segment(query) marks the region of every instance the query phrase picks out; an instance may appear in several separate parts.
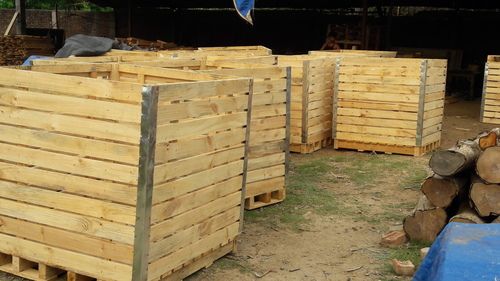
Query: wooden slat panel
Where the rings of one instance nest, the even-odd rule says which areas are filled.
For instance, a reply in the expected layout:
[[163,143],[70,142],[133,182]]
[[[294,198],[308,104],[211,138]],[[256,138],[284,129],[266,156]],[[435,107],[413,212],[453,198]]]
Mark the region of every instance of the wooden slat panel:
[[266,180],[249,183],[247,185],[246,198],[248,198],[262,194],[271,191],[279,190],[285,187],[285,177],[275,177],[277,178],[266,179]]
[[337,105],[342,108],[347,108],[370,109],[376,109],[381,110],[411,112],[418,112],[418,104],[414,103],[407,104],[403,103],[380,102],[362,101],[349,101],[340,100]]
[[253,182],[270,178],[277,177],[285,175],[285,166],[283,165],[277,165],[279,166],[268,167],[247,172],[247,182]]
[[337,139],[342,140],[358,141],[359,142],[370,143],[391,144],[398,145],[415,146],[416,142],[415,138],[406,138],[390,136],[379,136],[375,135],[357,134],[353,133],[337,132],[336,137]]
[[138,172],[137,167],[102,161],[84,158],[34,149],[15,145],[0,143],[0,159],[20,163],[42,167],[63,172],[71,173],[103,179],[112,180],[130,184],[137,184]]
[[416,137],[416,131],[409,129],[390,128],[384,127],[379,127],[363,126],[355,125],[337,124],[337,132],[348,132],[366,134],[385,135],[403,137]]
[[88,117],[114,120],[118,121],[127,122],[140,123],[141,110],[139,105],[128,104],[115,102],[94,100],[80,97],[75,97],[60,95],[46,94],[34,91],[20,90],[5,88],[0,89],[0,105],[20,107],[37,110],[48,111],[63,114],[67,114]]
[[418,86],[394,85],[385,85],[373,84],[365,83],[367,84],[355,83],[339,83],[338,87],[339,91],[356,91],[373,93],[380,93],[405,94],[409,94],[418,95],[420,90]]
[[245,150],[244,145],[237,146],[207,154],[203,154],[192,157],[155,166],[154,181],[158,183],[189,175],[213,168],[217,166],[239,160],[244,158]]
[[166,220],[172,217],[197,208],[218,199],[219,198],[224,197],[240,190],[242,186],[242,176],[238,176],[199,190],[194,192],[183,195],[157,205],[153,206],[152,213],[152,222],[155,223]]
[[275,117],[270,117],[257,119],[253,119],[251,122],[251,131],[257,131],[273,129],[281,128],[285,127],[286,123],[286,116],[273,116]]
[[277,141],[282,140],[286,138],[286,129],[284,128],[280,128],[278,129],[259,131],[251,131],[250,134],[250,144],[253,145],[260,144],[266,142]]
[[408,103],[418,103],[418,96],[413,95],[391,94],[386,93],[366,92],[352,92],[338,91],[338,100],[352,100],[369,101],[390,102],[399,103],[397,102]]
[[138,144],[140,137],[139,124],[121,123],[117,123],[78,117],[68,116],[49,113],[23,109],[0,106],[0,122],[10,124],[61,132],[78,135],[123,142],[134,144]]
[[224,80],[203,82],[189,83],[176,84],[160,86],[159,100],[160,104],[165,102],[169,102],[181,100],[199,99],[211,97],[216,97],[222,95],[235,94],[239,93],[241,94],[248,93],[249,89],[249,79],[235,79],[233,80]]
[[202,188],[224,180],[230,178],[237,176],[243,173],[243,160],[239,160],[225,165],[220,166],[185,177],[180,179],[155,186],[153,194],[153,202],[154,204],[162,202],[182,195]]
[[197,208],[188,211],[157,224],[153,225],[151,229],[150,241],[157,241],[161,239],[188,227],[202,222],[211,217],[228,210],[240,205],[241,203],[241,192],[237,192],[220,198],[209,203]]
[[174,269],[176,264],[182,264],[211,250],[211,249],[219,247],[221,245],[226,244],[235,239],[239,232],[239,223],[235,223],[227,228],[222,229],[209,236],[175,252],[175,253],[160,259],[150,264],[148,274],[152,278],[159,278],[161,275]]
[[417,127],[416,121],[412,121],[394,120],[390,119],[370,118],[351,117],[347,116],[337,116],[337,123],[340,124],[364,125],[371,126],[375,126],[395,128],[412,129],[416,129]]
[[125,280],[131,280],[132,272],[131,266],[126,265],[69,251],[22,239],[17,238],[2,234],[0,234],[0,251],[4,253],[12,253],[20,256],[29,257],[35,261],[46,264],[60,267],[104,280],[120,281]]
[[26,145],[78,155],[84,157],[86,156],[94,158],[111,160],[130,164],[137,165],[139,161],[139,150],[138,146],[128,145],[97,140],[77,137],[49,132],[42,130],[34,130],[25,128],[3,125],[0,124],[0,133],[3,141],[17,144]]
[[55,209],[94,217],[131,225],[135,224],[135,208],[118,204],[59,192],[42,189],[0,180],[0,197]]
[[82,234],[67,231],[55,228],[8,217],[4,216],[0,216],[2,223],[0,226],[0,233],[13,235],[44,244],[61,248],[89,255],[100,257],[106,259],[127,264],[132,264],[133,250],[132,246],[114,242],[112,243],[105,240],[92,237]]
[[245,126],[247,121],[247,112],[237,113],[224,115],[201,118],[190,121],[160,125],[157,131],[157,142],[166,142],[179,139],[189,138],[217,131]]
[[420,77],[403,77],[381,76],[374,76],[352,75],[345,75],[339,74],[339,81],[342,83],[363,83],[378,84],[385,85],[383,84],[400,85],[407,85],[414,86],[420,85]]
[[0,198],[0,214],[25,220],[35,222],[60,228],[96,237],[104,238],[127,244],[132,245],[134,238],[134,227],[107,221],[100,219],[88,217],[36,206],[7,200]]
[[239,219],[240,213],[240,209],[236,207],[208,219],[202,222],[184,230],[178,232],[162,240],[160,240],[151,244],[151,250],[149,254],[149,261],[151,262],[155,261],[164,256],[166,256],[190,244],[194,241],[197,241],[208,235],[216,232],[220,229],[224,228],[232,224]]
[[252,119],[259,118],[276,116],[277,115],[285,115],[286,113],[286,104],[271,104],[273,105],[255,106],[252,110]]
[[252,102],[253,106],[257,106],[269,104],[274,104],[285,103],[286,101],[286,92],[282,91],[278,92],[262,93],[254,93],[252,97]]
[[403,112],[392,111],[374,110],[340,108],[336,110],[338,115],[351,116],[369,118],[381,118],[401,120],[411,120],[409,121],[417,120],[417,115],[413,113]]
[[264,147],[263,145],[251,146],[249,147],[248,154],[249,159],[251,159],[261,157],[266,155],[279,153],[285,150],[285,143],[283,142],[273,142],[271,143],[267,143]]
[[136,201],[136,187],[115,183],[76,176],[75,175],[65,174],[23,166],[0,162],[0,178],[11,181],[21,182],[21,183],[39,186],[53,190],[66,192],[74,194],[79,194],[94,198],[103,199],[126,204],[135,205]]
[[249,159],[248,164],[248,170],[250,171],[258,169],[277,165],[285,163],[285,152],[279,152],[281,153],[266,155],[266,156]]

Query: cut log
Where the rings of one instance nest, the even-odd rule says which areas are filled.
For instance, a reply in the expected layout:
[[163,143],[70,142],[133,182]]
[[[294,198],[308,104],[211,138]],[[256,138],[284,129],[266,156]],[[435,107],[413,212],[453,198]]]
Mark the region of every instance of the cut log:
[[474,206],[474,208],[481,217],[487,217],[493,215],[500,215],[500,184],[487,184],[482,182],[478,179],[474,179],[472,185],[471,184],[470,198]]
[[468,202],[464,201],[460,206],[458,213],[450,219],[450,222],[465,223],[478,224],[482,224],[486,222],[478,215],[476,211],[472,209],[468,203]]
[[426,196],[429,201],[436,207],[445,208],[451,205],[454,199],[458,196],[461,191],[465,190],[468,185],[468,181],[467,177],[463,176],[450,178],[445,178],[438,175],[434,175],[426,179],[422,185],[421,190]]
[[480,154],[481,150],[479,146],[478,141],[470,140],[466,140],[458,142],[456,146],[447,150],[438,151],[433,154],[430,160],[429,165],[433,171],[437,174],[441,176],[452,176],[473,167],[474,164]]
[[500,147],[491,147],[483,151],[477,161],[476,168],[477,173],[485,182],[495,184],[500,184]]
[[447,214],[445,210],[435,206],[427,199],[425,195],[422,195],[412,215],[406,217],[403,223],[403,227],[408,236],[411,240],[415,240],[428,242],[432,242],[447,223]]
[[500,128],[495,128],[491,130],[491,131],[483,133],[478,136],[479,141],[479,145],[482,150],[486,150],[485,149],[490,147],[499,146],[500,144]]

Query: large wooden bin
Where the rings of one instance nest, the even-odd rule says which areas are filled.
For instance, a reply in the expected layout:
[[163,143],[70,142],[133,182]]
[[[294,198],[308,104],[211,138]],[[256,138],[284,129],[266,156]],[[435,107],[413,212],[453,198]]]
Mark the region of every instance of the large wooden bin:
[[32,67],[32,71],[0,68],[0,238],[0,270],[34,280],[51,280],[62,268],[72,278],[82,275],[101,280],[126,281],[181,279],[233,250],[241,229],[247,158],[252,80],[248,78],[226,78],[196,72],[117,64],[81,64]]
[[446,60],[349,57],[336,59],[334,106],[333,135],[335,148],[341,148],[413,155],[418,156],[438,148],[440,144],[444,102],[446,77]]
[[[200,61],[204,69],[210,69],[202,72],[218,75],[246,77],[253,78],[252,116],[250,130],[247,183],[245,197],[245,208],[251,210],[280,202],[285,199],[286,189],[286,170],[288,166],[289,158],[290,112],[290,68],[276,66],[276,56],[267,56],[251,58],[233,58],[214,56],[209,56]],[[172,60],[159,60],[155,61],[136,62],[136,64],[160,67],[180,66],[180,64],[172,63]]]
[[485,66],[484,83],[480,117],[480,121],[484,123],[500,124],[500,56],[488,56],[488,60]]
[[332,116],[333,77],[335,59],[327,57],[320,57],[305,55],[299,55],[295,56],[278,56],[278,65],[283,66],[290,66],[292,74],[291,89],[291,122],[290,151],[302,153],[310,153],[331,144]]

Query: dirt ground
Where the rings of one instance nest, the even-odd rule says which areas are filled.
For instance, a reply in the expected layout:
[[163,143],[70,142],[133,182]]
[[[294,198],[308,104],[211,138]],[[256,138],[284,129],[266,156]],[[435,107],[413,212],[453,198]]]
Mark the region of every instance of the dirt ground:
[[[208,268],[200,271],[187,279],[191,281],[206,280],[340,280],[411,280],[394,275],[389,265],[390,258],[409,259],[418,264],[418,251],[424,244],[409,244],[397,249],[389,249],[379,246],[381,235],[391,229],[402,228],[402,219],[413,209],[419,195],[418,185],[429,173],[427,166],[429,156],[418,157],[339,151],[328,148],[309,155],[292,154],[292,166],[288,180],[287,199],[282,203],[246,213],[244,231],[240,238],[238,252],[221,259]],[[495,127],[479,123],[479,101],[464,101],[446,106],[444,122],[442,148],[451,147],[457,139],[474,137],[479,131]],[[18,281],[22,279],[0,274],[0,280]]]

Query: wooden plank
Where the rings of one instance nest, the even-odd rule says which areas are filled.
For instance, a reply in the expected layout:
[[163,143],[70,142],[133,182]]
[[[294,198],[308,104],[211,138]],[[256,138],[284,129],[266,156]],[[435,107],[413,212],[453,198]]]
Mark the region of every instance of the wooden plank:
[[242,174],[243,172],[243,161],[240,160],[194,174],[169,182],[157,185],[155,185],[154,189],[153,204],[156,204],[202,188],[216,183]]
[[272,154],[261,157],[256,158],[252,158],[248,160],[248,170],[250,171],[262,168],[267,167],[273,166],[285,163],[285,152],[279,152],[281,153]]
[[141,100],[141,94],[142,86],[137,84],[131,84],[105,80],[101,79],[84,78],[68,76],[63,76],[55,74],[2,68],[0,71],[0,84],[5,86],[27,88],[39,90],[56,92],[68,95],[88,97],[87,96],[131,102],[139,103]]
[[197,173],[225,164],[242,159],[244,156],[245,149],[243,145],[220,150],[206,154],[202,154],[176,161],[170,162],[155,166],[154,181],[158,183],[168,181],[177,178]]
[[221,229],[233,224],[239,220],[240,212],[239,208],[236,207],[208,219],[200,223],[175,233],[167,238],[151,243],[151,249],[149,259],[150,262],[154,262],[160,258],[173,253],[211,234],[216,232]]
[[348,91],[346,92],[355,91],[364,92],[373,93],[371,92],[388,94],[390,93],[393,94],[403,94],[418,95],[420,90],[419,86],[395,85],[385,85],[365,83],[339,83],[338,87],[339,91]]
[[69,232],[64,230],[27,221],[11,218],[4,216],[0,216],[1,221],[0,228],[1,233],[20,237],[47,245],[69,250],[114,261],[131,265],[132,261],[133,248],[129,245],[114,242],[114,243],[82,234],[73,232]]
[[338,90],[338,98],[340,101],[345,100],[349,100],[353,101],[357,100],[362,101],[370,101],[402,103],[418,103],[418,96],[413,95],[395,94],[384,93],[368,92],[349,92]]
[[486,104],[484,108],[485,113],[487,111],[496,112],[500,112],[500,105],[498,106],[494,106]]
[[365,125],[370,126],[376,126],[394,128],[411,129],[416,130],[417,125],[416,121],[394,120],[390,119],[370,118],[365,118],[345,116],[337,116],[337,124]]
[[2,140],[6,142],[29,146],[38,147],[45,149],[80,155],[82,157],[89,157],[110,160],[135,165],[137,165],[139,157],[138,147],[136,146],[102,141],[93,139],[83,138],[49,132],[42,130],[34,130],[25,128],[10,126],[0,124],[0,135],[2,135]]
[[286,104],[282,103],[278,104],[276,104],[260,106],[256,106],[252,107],[252,119],[259,118],[270,117],[278,115],[286,115]]
[[114,203],[58,192],[43,189],[0,180],[0,197],[36,205],[55,209],[104,219],[131,225],[135,224],[135,208]]
[[252,118],[251,125],[250,124],[251,129],[251,133],[253,131],[258,131],[267,130],[271,129],[284,128],[286,124],[286,116],[272,116],[274,117],[269,117],[257,119]]
[[237,78],[239,79],[231,79],[216,81],[201,81],[194,83],[183,83],[159,86],[159,105],[170,102],[194,99],[200,99],[220,96],[221,94],[225,95],[234,94],[244,94],[249,92],[249,79]]
[[218,199],[229,195],[240,190],[242,185],[242,176],[238,176],[202,189],[180,196],[168,201],[153,206],[152,211],[152,222],[157,223],[191,210],[192,210]]
[[250,146],[248,150],[248,155],[249,159],[252,159],[265,156],[267,155],[279,153],[284,151],[286,146],[284,142],[280,141],[281,142],[275,142],[267,143],[266,145],[262,145]]
[[72,173],[80,175],[116,181],[133,185],[137,184],[137,179],[138,171],[137,167],[85,158],[56,153],[14,145],[0,143],[1,159],[13,162],[36,166],[68,173]]
[[100,219],[79,215],[37,206],[12,201],[0,198],[0,214],[25,220],[35,222],[60,228],[96,237],[104,238],[131,245],[133,243],[134,229],[133,227]]
[[286,92],[284,91],[278,91],[280,92],[260,93],[261,94],[253,92],[252,101],[253,106],[256,106],[270,104],[274,104],[285,103],[286,101]]
[[386,102],[364,101],[351,101],[339,100],[337,104],[338,107],[343,108],[371,109],[386,110],[409,112],[418,112],[418,105],[414,103],[396,103]]
[[32,167],[21,166],[8,163],[0,162],[0,178],[11,181],[14,181],[30,185],[42,186],[42,187],[57,191],[62,191],[73,194],[77,194],[87,196],[93,198],[102,199],[124,204],[135,205],[136,196],[136,187],[132,186],[99,180],[91,179],[68,174],[63,174]]
[[411,77],[420,76],[420,68],[409,68],[402,66],[361,66],[363,67],[355,66],[346,66],[341,68],[341,74],[346,75],[358,75],[367,76],[371,75],[376,76],[394,76]]
[[360,134],[341,132],[337,132],[336,139],[342,140],[346,140],[360,142],[372,143],[387,144],[391,144],[407,146],[415,146],[416,142],[415,138],[408,138],[389,136],[382,136],[372,135]]
[[337,108],[337,114],[339,115],[359,117],[370,118],[379,118],[390,119],[416,121],[418,117],[413,113],[393,111],[376,110],[366,109],[342,108]]
[[376,84],[383,85],[387,84],[394,85],[405,85],[416,86],[420,85],[420,77],[416,76],[415,77],[381,76],[356,75],[343,75],[342,72],[339,76],[339,83],[359,83]]
[[87,137],[92,137],[135,144],[139,144],[139,136],[140,132],[138,124],[110,122],[78,117],[61,115],[50,113],[10,107],[0,106],[0,122],[2,123],[23,126],[57,132],[61,132],[71,134]]
[[253,182],[266,179],[271,178],[277,177],[285,175],[285,165],[276,165],[278,166],[268,167],[264,168],[250,171],[247,172],[247,182]]
[[425,120],[436,117],[444,115],[444,109],[442,108],[436,108],[438,109],[429,110],[431,111],[426,111],[424,114],[424,120]]
[[239,233],[239,223],[234,223],[230,227],[222,229],[210,235],[203,239],[197,241],[184,248],[183,248],[168,256],[162,258],[150,264],[148,274],[152,279],[158,278],[163,274],[174,269],[179,265],[181,265],[194,258],[200,256],[204,253],[208,252],[212,249],[219,247],[232,241],[236,238]]
[[191,157],[200,154],[202,154],[217,150],[230,146],[236,146],[245,142],[245,138],[246,128],[236,128],[229,131],[221,132],[213,135],[203,136],[189,139],[181,139],[176,142],[164,143],[157,143],[155,155],[157,163],[162,163],[173,160],[182,158]]
[[266,192],[270,192],[274,191],[279,190],[285,187],[285,177],[276,177],[274,178],[266,179],[264,180],[255,182],[247,183],[247,187],[246,198],[250,198],[261,194]]
[[381,127],[363,126],[355,125],[337,124],[337,132],[348,132],[364,134],[384,135],[402,137],[416,137],[416,130],[407,129],[393,128]]
[[261,131],[251,131],[250,134],[250,138],[249,143],[252,145],[260,144],[262,143],[283,140],[286,138],[286,129],[284,128],[278,128],[280,129],[276,129]]
[[152,226],[151,231],[150,241],[158,241],[180,230],[207,220],[209,218],[241,205],[241,192],[237,192],[227,196],[219,198],[209,203],[194,209],[188,211]]
[[[61,267],[65,269],[72,269],[83,274],[105,280],[114,280],[112,281],[129,280],[131,277],[131,266],[126,265],[69,251],[22,239],[17,238],[2,234],[0,234],[0,251],[4,253],[16,253],[20,256],[30,257],[35,261],[50,265]],[[97,266],[100,270],[95,270]]]
[[166,124],[172,121],[192,118],[196,118],[208,115],[213,115],[227,113],[237,111],[243,111],[248,109],[248,96],[239,96],[233,97],[218,98],[206,100],[184,102],[180,103],[160,105],[158,108],[158,124]]
[[[391,66],[393,67],[398,66],[410,68],[415,68],[419,69],[422,61],[422,59],[404,58],[383,58],[361,57],[345,57],[340,60],[340,66],[378,66],[380,67]],[[435,65],[436,67],[439,65]]]
[[192,121],[187,121],[176,123],[166,124],[158,126],[157,137],[157,143],[166,142],[178,139],[183,139],[198,136],[212,132],[230,129],[231,128],[236,128],[245,126],[247,121],[247,112],[242,112],[240,113],[236,113],[224,115],[207,117],[196,119]]

